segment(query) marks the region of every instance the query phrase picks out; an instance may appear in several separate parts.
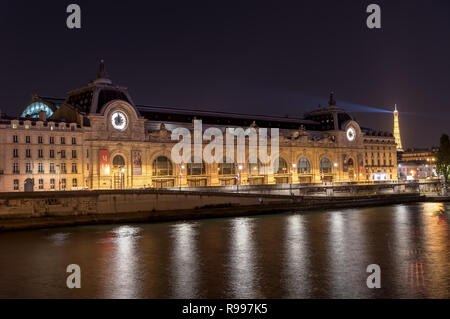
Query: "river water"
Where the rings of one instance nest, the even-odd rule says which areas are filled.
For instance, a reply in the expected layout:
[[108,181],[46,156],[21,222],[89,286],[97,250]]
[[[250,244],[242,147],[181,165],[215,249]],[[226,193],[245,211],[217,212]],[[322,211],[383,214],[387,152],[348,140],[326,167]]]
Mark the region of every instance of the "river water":
[[[0,297],[5,298],[425,298],[450,298],[450,204],[422,203],[367,208],[298,212],[274,215],[147,224],[86,226],[5,233],[0,233]],[[81,289],[68,289],[66,267],[70,264],[78,264],[81,269]],[[370,274],[366,271],[369,264],[378,264],[381,270],[381,289],[369,289],[365,281]],[[447,209],[443,214],[436,213],[441,209]]]

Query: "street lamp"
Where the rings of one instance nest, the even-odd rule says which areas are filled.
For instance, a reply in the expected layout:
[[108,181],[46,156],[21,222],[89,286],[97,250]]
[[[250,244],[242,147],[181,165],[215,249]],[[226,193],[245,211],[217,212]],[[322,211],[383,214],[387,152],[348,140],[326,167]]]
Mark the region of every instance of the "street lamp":
[[181,165],[180,168],[180,172],[179,177],[180,175],[179,186],[181,192],[182,182],[182,170],[185,168],[184,165]]
[[123,166],[120,171],[121,171],[120,178],[120,187],[121,189],[125,188],[123,186],[123,177],[125,170],[125,169]]
[[240,179],[241,171],[243,168],[242,164],[241,166],[240,164],[238,167],[238,173],[236,178],[237,180],[236,187],[237,185],[237,192],[239,192],[239,187]]
[[292,186],[293,182],[294,171],[297,165],[294,163],[292,164],[291,175],[290,191],[291,196],[293,196],[294,195],[292,190]]
[[[340,180],[340,171],[338,170],[337,174],[336,175],[339,182]],[[338,164],[336,161],[334,164],[334,168],[338,168]],[[335,183],[334,180],[333,182]]]

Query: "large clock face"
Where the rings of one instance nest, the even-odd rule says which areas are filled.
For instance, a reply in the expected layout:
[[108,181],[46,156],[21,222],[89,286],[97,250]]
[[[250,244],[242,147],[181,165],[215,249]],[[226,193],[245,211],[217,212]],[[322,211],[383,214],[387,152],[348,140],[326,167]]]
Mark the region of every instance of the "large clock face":
[[349,127],[346,132],[346,135],[349,142],[354,141],[355,137],[356,137],[356,133],[354,128],[353,127]]
[[111,123],[113,127],[117,130],[123,131],[124,130],[127,128],[127,118],[124,113],[120,112],[121,111],[117,111],[113,113],[111,117]]

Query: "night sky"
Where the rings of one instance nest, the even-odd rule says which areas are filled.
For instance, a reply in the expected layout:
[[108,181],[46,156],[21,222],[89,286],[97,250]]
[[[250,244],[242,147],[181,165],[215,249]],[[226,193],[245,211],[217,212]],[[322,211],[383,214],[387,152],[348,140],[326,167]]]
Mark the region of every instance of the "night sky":
[[[64,98],[68,91],[85,85],[96,77],[99,59],[104,59],[111,79],[116,83],[127,87],[135,103],[140,104],[270,115],[298,115],[327,103],[329,92],[334,91],[338,105],[352,110],[362,126],[393,131],[392,114],[381,111],[390,109],[397,102],[400,113],[400,123],[403,142],[405,147],[426,147],[439,144],[440,134],[449,133],[450,108],[450,0],[406,1],[360,1],[356,0],[273,2],[221,1],[108,1],[2,1],[0,5],[0,109],[10,115],[15,115],[31,100],[31,94]],[[66,26],[66,6],[71,3],[80,4],[82,12],[82,30],[69,30]],[[382,30],[369,30],[366,25],[366,6],[371,3],[380,4],[382,12]]]

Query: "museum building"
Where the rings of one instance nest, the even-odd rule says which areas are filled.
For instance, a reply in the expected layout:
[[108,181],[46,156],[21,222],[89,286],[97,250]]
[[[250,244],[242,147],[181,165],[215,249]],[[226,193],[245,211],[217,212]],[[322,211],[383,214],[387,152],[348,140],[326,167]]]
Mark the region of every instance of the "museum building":
[[[136,105],[125,87],[114,85],[107,75],[102,60],[96,80],[82,88],[70,91],[65,99],[49,98],[33,95],[30,103],[25,106],[16,117],[0,113],[0,192],[99,189],[118,189],[270,184],[360,183],[397,180],[397,167],[396,144],[393,134],[361,127],[348,112],[337,106],[332,93],[327,107],[318,107],[299,118],[241,114]],[[178,141],[170,139],[174,128],[183,127],[193,131],[194,120],[201,120],[203,130],[213,126],[225,132],[225,128],[269,128],[279,128],[279,164],[275,172],[268,169],[259,161],[255,163],[238,163],[236,158],[219,163],[192,162],[176,164],[171,160],[171,150]],[[204,141],[203,147],[210,142]]]

